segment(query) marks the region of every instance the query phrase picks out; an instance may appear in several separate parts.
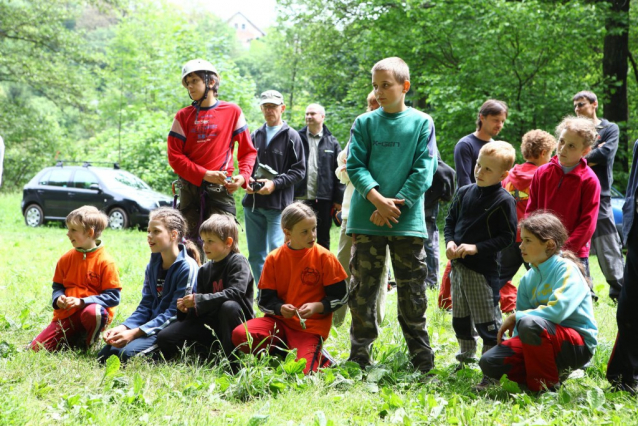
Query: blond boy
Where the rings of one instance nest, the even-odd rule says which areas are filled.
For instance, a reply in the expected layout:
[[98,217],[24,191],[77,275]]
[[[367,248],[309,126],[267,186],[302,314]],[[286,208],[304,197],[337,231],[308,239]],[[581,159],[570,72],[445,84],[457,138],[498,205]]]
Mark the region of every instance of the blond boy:
[[427,271],[423,244],[427,234],[423,209],[423,194],[430,187],[437,164],[435,132],[432,117],[405,106],[405,96],[410,87],[409,67],[402,59],[394,57],[382,60],[372,67],[372,83],[376,98],[381,108],[358,117],[352,127],[349,153],[346,164],[346,170],[356,190],[352,197],[346,232],[353,237],[351,268],[352,277],[348,303],[352,314],[350,360],[364,367],[371,363],[370,350],[379,330],[376,315],[376,300],[379,294],[379,287],[383,281],[382,272],[386,254],[386,247],[390,247],[398,294],[398,318],[415,368],[424,373],[432,370],[434,363],[427,330],[425,313],[427,306],[425,278]]
[[473,323],[483,342],[483,352],[496,345],[498,331],[502,320],[498,307],[499,293],[499,266],[497,253],[512,244],[516,235],[516,219],[515,200],[500,184],[506,178],[515,161],[515,150],[508,142],[497,141],[488,143],[481,148],[474,171],[476,183],[460,188],[452,201],[445,225],[446,255],[452,262],[451,282],[452,286],[453,325],[459,344],[460,349],[456,356],[462,364],[475,358],[477,343],[472,327]]

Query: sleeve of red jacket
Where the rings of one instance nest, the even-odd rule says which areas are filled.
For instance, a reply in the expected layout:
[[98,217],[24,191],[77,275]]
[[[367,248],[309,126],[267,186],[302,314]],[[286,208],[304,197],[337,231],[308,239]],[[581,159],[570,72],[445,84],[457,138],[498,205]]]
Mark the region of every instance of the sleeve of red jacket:
[[252,174],[257,155],[257,151],[253,145],[250,133],[243,113],[241,113],[236,123],[233,135],[233,141],[238,143],[238,148],[237,157],[239,169],[239,174],[243,176],[245,181],[242,186],[245,190]]
[[199,186],[202,184],[206,169],[190,160],[184,153],[184,147],[186,143],[186,130],[178,112],[175,118],[168,136],[168,144],[167,148],[169,165],[172,167],[176,174],[194,185]]
[[525,217],[529,216],[531,213],[538,209],[539,186],[538,182],[539,180],[538,178],[539,174],[535,173],[532,179],[529,190],[527,207],[526,205]]
[[576,228],[571,233],[564,247],[576,253],[590,241],[592,237],[596,227],[600,201],[600,184],[595,176],[588,179],[583,187],[581,203],[581,217]]

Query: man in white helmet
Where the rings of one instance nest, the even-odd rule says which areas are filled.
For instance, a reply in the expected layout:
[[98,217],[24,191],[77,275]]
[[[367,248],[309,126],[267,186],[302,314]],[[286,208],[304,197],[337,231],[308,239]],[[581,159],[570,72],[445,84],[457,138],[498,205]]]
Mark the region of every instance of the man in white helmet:
[[[190,98],[194,100],[191,105],[178,111],[168,137],[168,159],[171,166],[180,178],[180,210],[188,223],[189,231],[188,238],[198,242],[200,224],[214,214],[223,214],[236,215],[235,201],[232,194],[241,186],[245,188],[251,175],[257,152],[252,143],[249,130],[243,113],[238,105],[218,100],[219,74],[212,64],[202,59],[188,61],[182,68],[182,84],[188,91]],[[239,173],[234,175],[233,151],[236,141],[238,145],[238,157]]]

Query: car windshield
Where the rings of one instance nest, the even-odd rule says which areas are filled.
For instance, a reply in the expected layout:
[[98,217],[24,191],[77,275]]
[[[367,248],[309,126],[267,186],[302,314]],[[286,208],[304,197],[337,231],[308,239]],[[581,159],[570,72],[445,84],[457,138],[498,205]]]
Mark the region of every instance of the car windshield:
[[145,182],[130,173],[124,171],[118,170],[101,170],[99,174],[102,179],[104,180],[108,187],[114,188],[119,187],[126,187],[138,189],[143,190],[147,190],[151,189]]

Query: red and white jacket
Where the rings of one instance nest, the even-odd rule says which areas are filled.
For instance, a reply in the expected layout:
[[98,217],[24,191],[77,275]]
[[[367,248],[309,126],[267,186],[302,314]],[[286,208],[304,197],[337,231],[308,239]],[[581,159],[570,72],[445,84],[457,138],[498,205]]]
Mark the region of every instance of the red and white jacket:
[[234,172],[233,152],[236,141],[239,145],[237,154],[238,158],[239,172],[244,178],[245,182],[249,181],[257,153],[253,145],[243,112],[236,104],[220,101],[213,106],[200,108],[199,114],[195,123],[196,107],[190,106],[182,109],[177,112],[170,132],[168,136],[168,159],[170,165],[179,176],[197,186],[201,186],[206,171],[211,170],[227,171],[230,177]]

